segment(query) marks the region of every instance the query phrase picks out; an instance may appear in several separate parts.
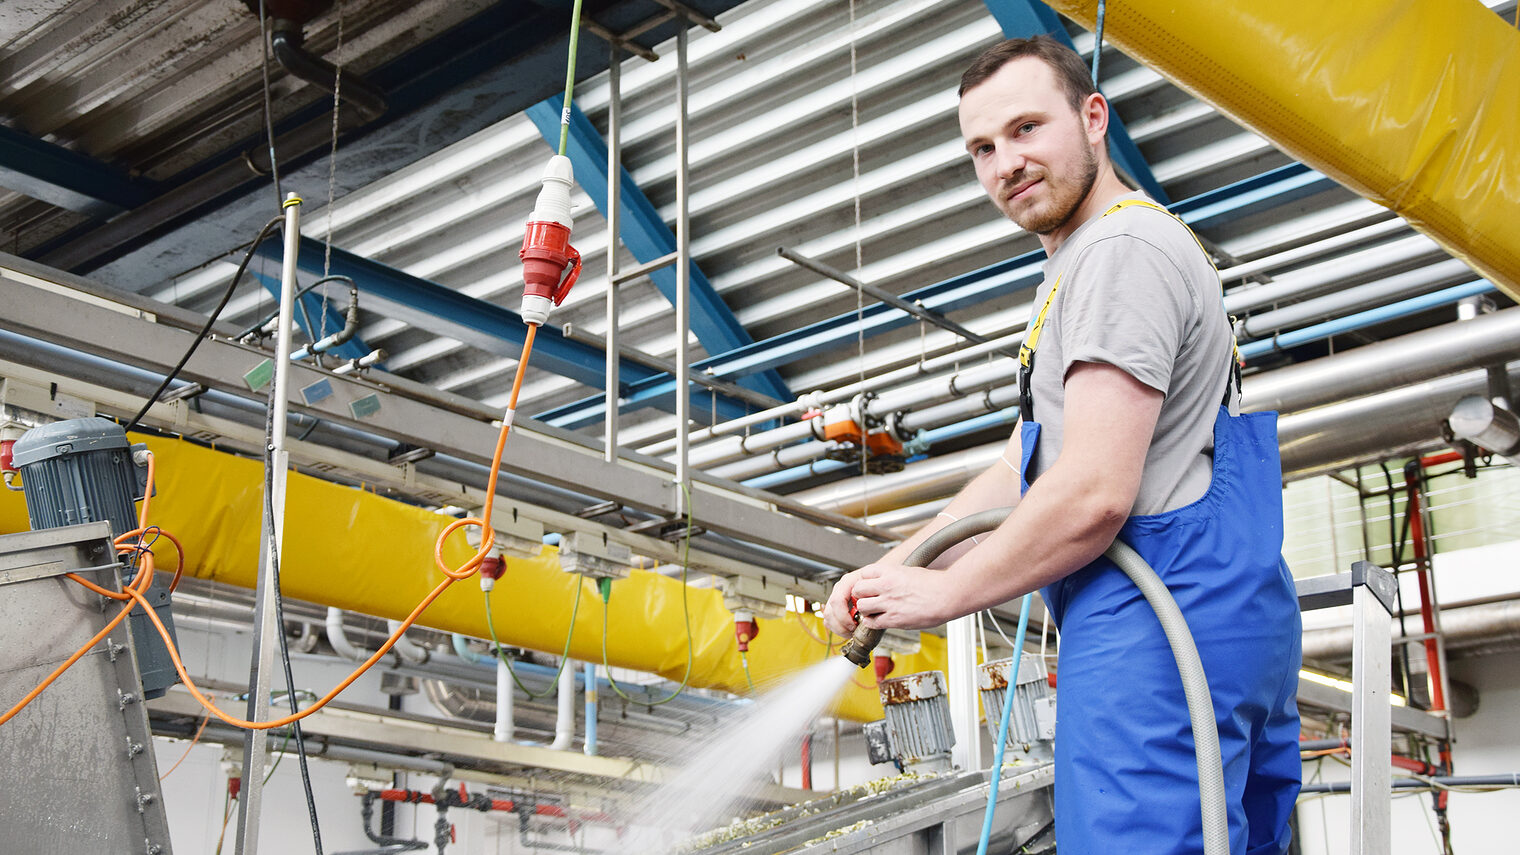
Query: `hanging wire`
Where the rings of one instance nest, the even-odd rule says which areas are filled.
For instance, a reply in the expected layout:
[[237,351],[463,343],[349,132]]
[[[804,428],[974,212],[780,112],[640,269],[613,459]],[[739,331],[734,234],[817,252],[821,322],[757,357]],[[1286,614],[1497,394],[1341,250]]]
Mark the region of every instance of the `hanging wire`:
[[[343,0],[336,2],[337,27],[336,44],[333,57],[335,71],[329,161],[328,201],[326,211],[326,232],[324,244],[323,278],[330,276],[330,268],[335,197],[336,159],[338,144],[341,97],[343,30]],[[312,336],[314,342],[326,337],[329,314],[329,297],[325,288],[321,296],[321,312],[320,327],[317,335]],[[313,328],[308,324],[308,331]]]
[[569,652],[579,606],[586,580],[578,579],[564,646],[558,667],[547,689],[540,693],[536,693],[530,689],[521,681],[512,665],[512,658],[504,652],[495,632],[489,592],[484,592],[487,627],[497,659],[506,666],[514,683],[532,699],[540,699],[546,697],[554,691],[569,661]]
[[270,73],[269,75],[270,55],[268,20],[264,0],[259,0],[260,37],[262,50],[262,96],[265,125],[270,163],[270,171],[276,196],[276,209],[280,208],[284,202],[275,150]]
[[[860,189],[860,158],[858,92],[857,85],[856,0],[849,0],[849,34],[852,182],[856,292],[858,372],[860,383],[865,384],[866,366],[864,334],[863,250],[861,233],[862,229],[862,209]],[[869,451],[865,438],[864,412],[859,412],[861,439],[859,451],[862,498],[862,519],[869,517]]]
[[[672,701],[688,687],[694,663],[694,641],[691,627],[689,603],[689,551],[693,519],[692,497],[686,484],[681,484],[687,510],[686,527],[683,539],[681,583],[683,617],[685,624],[687,648],[687,665],[680,685],[666,697],[653,701],[635,699],[624,692],[613,678],[607,652],[607,620],[609,605],[604,599],[602,626],[602,653],[603,665],[608,669],[607,676],[609,685],[619,697],[626,701],[650,707],[659,706]],[[610,591],[610,584],[606,590]]]
[[1103,43],[1103,38],[1106,10],[1106,0],[1099,0],[1096,15],[1095,40],[1092,58],[1092,66],[1091,75],[1095,88],[1100,80],[1100,62]]

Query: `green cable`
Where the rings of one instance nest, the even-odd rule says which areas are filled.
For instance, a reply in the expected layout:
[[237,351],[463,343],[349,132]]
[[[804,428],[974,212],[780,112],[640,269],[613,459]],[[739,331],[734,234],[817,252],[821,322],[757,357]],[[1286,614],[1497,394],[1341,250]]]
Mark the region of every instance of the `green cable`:
[[285,738],[273,763],[269,769],[263,781],[266,785],[271,779],[280,762],[284,757],[293,735],[295,729],[291,728],[286,731]]
[[607,654],[607,629],[608,601],[610,597],[610,583],[601,587],[604,603],[602,625],[602,651],[603,665],[608,669],[607,678],[610,686],[618,696],[626,701],[652,707],[662,705],[673,700],[688,687],[694,661],[694,641],[690,623],[688,574],[689,570],[689,551],[693,518],[691,494],[683,482],[681,486],[686,501],[687,513],[687,526],[683,538],[681,585],[683,610],[687,639],[688,660],[681,684],[667,697],[654,701],[638,700],[625,693],[613,678]]
[[568,144],[569,123],[575,74],[582,1],[576,0],[573,7],[569,44],[566,80],[561,121],[561,130],[558,151],[559,156],[566,156]]
[[520,680],[512,666],[510,657],[504,653],[495,632],[489,592],[483,592],[485,599],[485,609],[487,624],[496,657],[501,662],[505,664],[515,684],[533,700],[544,698],[554,691],[569,659],[569,652],[579,605],[584,587],[584,580],[578,579],[565,643],[558,667],[548,689],[541,693],[535,693]]
[[747,659],[747,653],[741,651],[740,654],[743,671],[750,691],[753,692],[755,688],[751,675]]

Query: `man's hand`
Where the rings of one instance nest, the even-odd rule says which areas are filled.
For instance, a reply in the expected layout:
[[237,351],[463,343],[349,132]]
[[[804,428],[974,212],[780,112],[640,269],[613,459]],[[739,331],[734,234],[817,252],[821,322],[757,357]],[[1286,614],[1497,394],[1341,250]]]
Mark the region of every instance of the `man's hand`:
[[952,616],[945,611],[945,603],[950,602],[955,573],[904,566],[896,563],[878,562],[851,572],[837,582],[824,610],[824,620],[827,627],[838,635],[850,636],[856,628],[856,621],[850,617],[849,600],[853,598],[863,623],[872,628],[924,629],[940,625]]

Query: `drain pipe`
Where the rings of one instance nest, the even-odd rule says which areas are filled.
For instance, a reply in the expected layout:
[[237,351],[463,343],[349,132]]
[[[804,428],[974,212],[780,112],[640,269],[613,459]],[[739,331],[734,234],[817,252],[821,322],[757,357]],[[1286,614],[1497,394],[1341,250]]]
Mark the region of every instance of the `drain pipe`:
[[[352,644],[347,637],[343,624],[343,611],[335,607],[329,607],[326,614],[326,634],[330,644],[338,655],[352,661],[363,661],[368,658],[369,654]],[[394,657],[399,656],[394,646],[390,655]],[[392,664],[396,661],[393,657]]]
[[596,666],[594,662],[586,662],[584,681],[585,689],[585,735],[583,753],[588,756],[595,756],[597,752],[597,687]]
[[[405,633],[399,636],[392,648],[404,661],[419,665],[427,663],[430,657],[430,650],[406,638]],[[401,626],[401,621],[387,620],[387,626],[390,633],[394,635]]]
[[[304,39],[299,22],[277,18],[272,21],[270,41],[272,55],[283,69],[293,76],[330,93],[336,93],[339,70],[330,63],[306,51],[302,46]],[[364,122],[370,122],[382,116],[388,108],[384,93],[361,76],[351,71],[343,75],[341,101],[355,109]]]
[[511,672],[505,660],[496,660],[496,713],[493,731],[493,740],[497,742],[512,742],[515,730],[515,696]]
[[576,691],[573,660],[567,659],[562,663],[564,667],[558,683],[558,703],[555,738],[548,748],[556,750],[565,750],[569,748],[573,740],[575,729],[575,699]]

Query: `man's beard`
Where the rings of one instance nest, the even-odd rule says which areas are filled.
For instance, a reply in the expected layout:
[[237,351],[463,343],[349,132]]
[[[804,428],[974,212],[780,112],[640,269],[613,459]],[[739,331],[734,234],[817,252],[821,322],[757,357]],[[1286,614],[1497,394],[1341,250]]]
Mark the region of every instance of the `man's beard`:
[[[1095,185],[1098,169],[1097,159],[1090,148],[1083,147],[1084,157],[1080,165],[1080,171],[1074,179],[1059,186],[1053,184],[1047,175],[1046,181],[1052,194],[1043,210],[1031,208],[1009,216],[1014,222],[1027,231],[1039,235],[1050,234],[1067,224]],[[1023,180],[1021,175],[1015,181]]]

